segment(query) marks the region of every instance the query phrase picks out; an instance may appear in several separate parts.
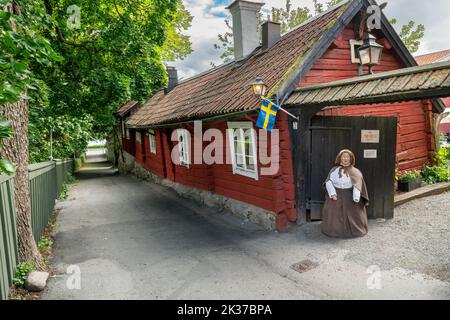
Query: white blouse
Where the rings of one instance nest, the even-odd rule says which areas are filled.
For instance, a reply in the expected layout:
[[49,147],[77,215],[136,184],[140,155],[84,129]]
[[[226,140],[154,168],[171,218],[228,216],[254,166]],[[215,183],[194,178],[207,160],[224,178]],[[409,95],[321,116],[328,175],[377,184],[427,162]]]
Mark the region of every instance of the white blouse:
[[330,198],[331,198],[336,195],[337,195],[336,189],[334,188],[343,189],[349,189],[353,187],[353,199],[356,203],[359,203],[361,194],[360,190],[353,186],[350,177],[343,174],[342,177],[339,177],[339,171],[340,167],[337,167],[330,175],[330,179],[327,181],[326,186],[327,191]]

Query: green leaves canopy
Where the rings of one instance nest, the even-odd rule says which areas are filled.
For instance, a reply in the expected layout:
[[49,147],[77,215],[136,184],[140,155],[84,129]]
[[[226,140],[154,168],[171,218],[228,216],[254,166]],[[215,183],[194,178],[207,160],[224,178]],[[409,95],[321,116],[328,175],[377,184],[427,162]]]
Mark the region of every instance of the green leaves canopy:
[[[47,10],[56,28],[50,44],[65,58],[57,67],[47,68],[35,68],[40,78],[45,79],[50,91],[49,98],[50,105],[61,115],[68,114],[79,116],[87,114],[93,117],[94,125],[93,130],[100,135],[107,133],[112,129],[113,121],[112,112],[129,99],[143,101],[149,97],[153,91],[164,86],[167,81],[162,57],[175,58],[182,58],[191,52],[189,38],[181,34],[180,30],[188,28],[192,18],[184,8],[180,0],[55,0],[45,0]],[[71,28],[71,22],[78,17],[69,8],[73,8],[73,4],[79,7],[79,28]]]
[[[183,58],[192,51],[189,37],[181,33],[189,27],[192,18],[180,0],[19,0],[21,16],[14,16],[18,29],[16,33],[7,22],[11,15],[5,12],[0,15],[3,26],[0,41],[2,49],[0,56],[1,78],[3,89],[0,93],[0,103],[16,101],[27,90],[30,107],[30,154],[32,162],[46,160],[50,154],[49,148],[50,128],[53,128],[54,157],[68,157],[82,150],[90,138],[106,137],[114,124],[113,111],[129,99],[144,101],[156,90],[164,86],[167,80],[163,61]],[[1,0],[5,5],[12,0]]]

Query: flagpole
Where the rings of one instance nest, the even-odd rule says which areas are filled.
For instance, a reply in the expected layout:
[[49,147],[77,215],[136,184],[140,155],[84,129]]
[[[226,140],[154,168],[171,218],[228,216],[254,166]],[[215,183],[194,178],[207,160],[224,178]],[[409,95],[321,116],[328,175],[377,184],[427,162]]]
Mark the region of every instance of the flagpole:
[[[297,120],[298,120],[298,117],[296,116],[284,109],[280,106],[279,105],[279,110],[283,111],[283,112]],[[267,101],[272,102],[272,101],[264,97],[262,97],[262,99]]]

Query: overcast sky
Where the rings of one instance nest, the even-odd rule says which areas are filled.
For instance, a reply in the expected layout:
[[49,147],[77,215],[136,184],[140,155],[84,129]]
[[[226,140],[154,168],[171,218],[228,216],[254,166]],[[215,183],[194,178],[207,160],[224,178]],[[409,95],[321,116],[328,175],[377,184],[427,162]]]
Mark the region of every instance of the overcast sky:
[[[176,66],[179,71],[179,77],[184,79],[211,68],[210,63],[221,64],[220,53],[213,45],[217,42],[217,34],[227,31],[224,20],[230,13],[224,8],[233,0],[183,0],[184,4],[194,18],[191,27],[187,32],[191,37],[192,47],[194,52],[184,60],[170,63]],[[425,36],[417,55],[441,50],[450,49],[450,0],[444,0],[379,0],[378,3],[387,2],[388,4],[385,13],[389,19],[394,18],[398,19],[397,28],[411,20],[424,24],[426,28]],[[265,3],[263,10],[269,10],[273,7],[281,7],[285,6],[285,0],[258,0]],[[312,8],[312,0],[291,0],[293,7],[306,6]],[[327,0],[318,0],[323,3]]]

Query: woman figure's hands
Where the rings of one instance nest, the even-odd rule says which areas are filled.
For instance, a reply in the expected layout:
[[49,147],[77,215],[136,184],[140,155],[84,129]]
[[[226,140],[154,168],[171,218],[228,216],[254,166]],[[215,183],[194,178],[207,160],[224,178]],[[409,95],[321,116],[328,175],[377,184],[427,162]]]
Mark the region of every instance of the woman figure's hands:
[[337,199],[337,195],[334,195],[330,198],[334,201],[335,201],[339,200]]

